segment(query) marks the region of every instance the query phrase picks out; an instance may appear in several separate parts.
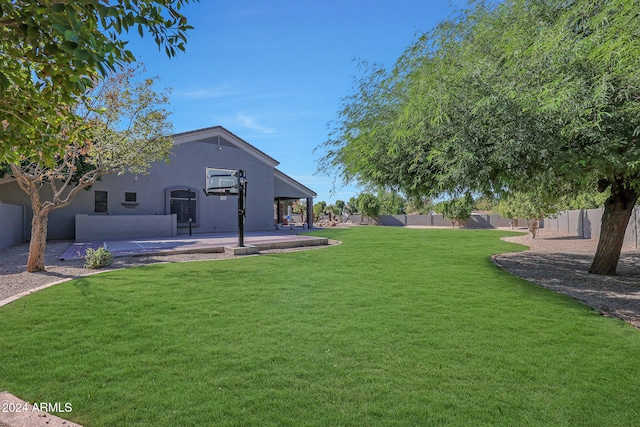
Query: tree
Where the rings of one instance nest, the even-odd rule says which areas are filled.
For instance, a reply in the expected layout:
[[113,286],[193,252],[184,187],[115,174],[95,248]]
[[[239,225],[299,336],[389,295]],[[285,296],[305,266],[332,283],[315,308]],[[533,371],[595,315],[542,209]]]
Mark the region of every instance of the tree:
[[335,204],[330,204],[332,205],[326,205],[323,213],[328,214],[329,218],[329,221],[334,221],[341,212]]
[[483,211],[490,211],[494,210],[498,201],[496,200],[495,195],[483,195],[474,200],[474,210]]
[[577,194],[572,194],[563,198],[561,202],[562,208],[567,210],[578,209],[591,209],[602,208],[607,198],[607,194],[600,193],[594,188]]
[[[103,175],[128,172],[139,174],[145,172],[152,162],[167,159],[173,145],[172,133],[167,111],[162,107],[168,103],[167,95],[153,92],[153,79],[147,79],[138,84],[131,82],[135,72],[129,68],[105,80],[93,89],[91,97],[85,97],[92,102],[77,107],[75,114],[85,119],[81,122],[72,121],[67,123],[59,137],[66,144],[63,154],[54,156],[52,165],[41,159],[36,160],[22,155],[22,162],[8,165],[12,175],[20,187],[29,196],[33,212],[31,237],[27,267],[28,272],[45,271],[44,256],[46,244],[48,216],[50,212],[70,204],[78,192],[89,187]],[[67,135],[76,135],[70,141]]]
[[453,227],[457,224],[461,226],[463,220],[470,218],[474,205],[474,201],[470,194],[466,194],[465,196],[437,203],[435,207],[436,212],[441,214],[446,218],[450,219]]
[[294,200],[292,204],[292,209],[293,213],[300,215],[300,220],[301,222],[305,222],[304,215],[305,217],[306,209],[307,209],[306,202],[305,200],[301,200],[297,199],[299,200]]
[[373,219],[375,223],[378,216],[380,211],[380,202],[378,198],[374,195],[370,193],[363,193],[358,196],[357,200],[357,204],[359,212],[364,216]]
[[406,209],[409,214],[428,214],[433,210],[434,206],[433,202],[431,198],[427,196],[414,196],[408,198],[406,205]]
[[114,0],[110,1],[86,0],[65,1],[55,0],[0,0],[0,106],[0,121],[4,135],[0,143],[0,162],[17,162],[21,156],[38,156],[50,164],[56,156],[61,156],[67,143],[58,137],[73,117],[74,107],[99,78],[127,64],[133,63],[136,59],[120,36],[134,29],[142,36],[147,34],[153,37],[159,48],[171,57],[184,49],[187,31],[192,28],[179,10],[190,0]]
[[319,201],[321,202],[316,202],[313,206],[313,210],[314,220],[317,220],[322,216],[327,205],[325,201]]
[[545,197],[545,193],[541,191],[534,194],[514,191],[501,197],[496,207],[497,212],[502,216],[511,220],[522,218],[526,218],[528,222],[528,228],[532,239],[536,238],[538,233],[540,220],[548,216],[555,214],[559,211],[559,206],[553,203],[553,200]]
[[360,81],[355,94],[346,98],[339,119],[324,147],[327,152],[320,162],[320,170],[331,170],[347,181],[355,180],[364,185],[393,185],[410,196],[437,196],[448,193],[478,192],[485,195],[515,191],[535,195],[539,183],[545,181],[548,187],[569,188],[577,194],[590,190],[608,191],[599,243],[590,272],[597,274],[615,274],[626,227],[640,190],[640,121],[640,42],[636,3],[624,0],[549,0],[509,0],[497,3],[475,0],[469,10],[426,33],[407,49],[391,71],[371,66]]
[[406,213],[406,200],[397,192],[386,189],[381,189],[378,193],[378,198],[380,201],[380,213],[388,215],[401,215]]
[[357,197],[352,196],[346,205],[350,212],[351,213],[358,213],[357,198]]

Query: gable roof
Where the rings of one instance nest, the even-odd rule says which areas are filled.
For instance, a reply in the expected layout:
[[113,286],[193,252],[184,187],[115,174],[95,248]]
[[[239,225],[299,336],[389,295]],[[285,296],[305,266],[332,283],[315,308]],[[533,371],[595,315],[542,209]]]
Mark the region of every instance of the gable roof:
[[202,142],[220,145],[232,146],[241,150],[274,168],[279,165],[278,161],[231,132],[222,126],[216,126],[175,134],[173,135],[174,141],[174,145],[179,145],[191,142]]
[[275,198],[289,199],[313,197],[317,197],[317,193],[282,172],[277,169],[274,169],[275,174],[274,175],[276,180],[278,180],[285,184],[285,188],[281,188],[280,191],[284,191],[286,193],[277,194],[280,193],[276,190]]

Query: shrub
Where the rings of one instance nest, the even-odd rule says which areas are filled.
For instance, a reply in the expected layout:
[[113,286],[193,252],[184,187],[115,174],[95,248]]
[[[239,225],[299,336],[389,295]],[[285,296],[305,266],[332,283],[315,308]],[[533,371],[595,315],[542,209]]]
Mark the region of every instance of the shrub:
[[370,193],[363,193],[358,196],[357,203],[358,209],[362,215],[372,219],[375,221],[379,214],[380,210],[380,200],[374,195]]
[[85,259],[85,263],[84,267],[88,269],[99,269],[111,265],[113,261],[113,253],[109,250],[105,243],[104,247],[99,248],[96,250],[90,248],[86,250]]

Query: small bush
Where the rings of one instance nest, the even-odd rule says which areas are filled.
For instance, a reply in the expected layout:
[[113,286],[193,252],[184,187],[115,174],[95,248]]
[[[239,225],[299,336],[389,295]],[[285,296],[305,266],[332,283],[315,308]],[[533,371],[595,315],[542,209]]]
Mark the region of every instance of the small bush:
[[84,267],[88,269],[99,269],[111,265],[113,261],[113,254],[106,246],[99,248],[96,250],[90,248],[86,250],[85,259],[85,263]]

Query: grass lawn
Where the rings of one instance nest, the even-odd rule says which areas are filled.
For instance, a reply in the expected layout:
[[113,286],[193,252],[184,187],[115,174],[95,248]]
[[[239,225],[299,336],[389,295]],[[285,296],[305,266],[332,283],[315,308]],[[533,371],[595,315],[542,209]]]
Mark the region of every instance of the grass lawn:
[[471,230],[424,230],[377,227],[360,227],[314,233],[343,241],[342,245],[316,250],[220,261],[154,265],[102,274],[54,286],[0,308],[0,387],[28,401],[72,403],[73,412],[59,415],[87,426],[422,426],[430,425],[511,426],[636,426],[640,417],[640,332],[618,320],[602,317],[586,306],[509,275],[491,264],[489,255],[523,248],[499,240],[506,232]]

